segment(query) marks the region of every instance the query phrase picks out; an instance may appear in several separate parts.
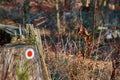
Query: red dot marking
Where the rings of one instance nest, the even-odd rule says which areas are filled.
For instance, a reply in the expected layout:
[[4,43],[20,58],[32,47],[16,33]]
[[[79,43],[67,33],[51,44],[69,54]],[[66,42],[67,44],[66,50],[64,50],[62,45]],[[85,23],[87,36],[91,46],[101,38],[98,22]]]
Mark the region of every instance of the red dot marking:
[[27,52],[28,57],[31,57],[32,55],[32,51],[28,51],[28,54]]

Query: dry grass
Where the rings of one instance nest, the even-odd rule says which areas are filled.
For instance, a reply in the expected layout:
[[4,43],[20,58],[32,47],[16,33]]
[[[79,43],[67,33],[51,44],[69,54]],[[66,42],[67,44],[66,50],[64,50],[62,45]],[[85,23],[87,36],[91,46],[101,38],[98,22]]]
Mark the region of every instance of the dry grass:
[[89,59],[83,59],[83,58],[79,56],[80,57],[72,55],[67,55],[66,53],[58,54],[56,58],[56,56],[54,52],[49,52],[47,53],[46,54],[46,61],[48,65],[50,72],[50,73],[55,76],[52,76],[52,79],[55,80],[110,80],[112,69],[112,64],[111,62],[99,61],[93,61]]

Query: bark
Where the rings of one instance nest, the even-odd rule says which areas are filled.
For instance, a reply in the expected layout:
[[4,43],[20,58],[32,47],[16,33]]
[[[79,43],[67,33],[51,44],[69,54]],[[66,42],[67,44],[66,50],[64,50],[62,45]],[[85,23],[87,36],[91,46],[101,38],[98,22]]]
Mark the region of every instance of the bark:
[[43,48],[40,34],[40,30],[32,27],[31,25],[30,29],[31,33],[33,36],[34,38],[35,36],[35,45],[36,49],[39,54],[38,53],[39,57],[39,58],[41,62],[42,72],[44,79],[45,80],[51,80],[49,75],[48,70],[46,65],[44,56],[43,52]]
[[56,8],[57,14],[56,12],[57,22],[58,31],[60,34],[60,20],[59,7],[59,2],[60,1],[56,0]]

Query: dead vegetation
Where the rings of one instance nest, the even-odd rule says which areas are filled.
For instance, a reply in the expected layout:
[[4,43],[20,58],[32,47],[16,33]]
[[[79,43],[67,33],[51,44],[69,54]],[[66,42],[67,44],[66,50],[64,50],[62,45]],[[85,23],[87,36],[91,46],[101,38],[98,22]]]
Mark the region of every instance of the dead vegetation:
[[112,72],[112,62],[110,61],[111,62],[105,61],[107,62],[103,61],[94,61],[86,58],[84,59],[83,60],[82,56],[68,55],[65,53],[60,53],[59,55],[59,52],[57,57],[56,58],[55,53],[52,52],[48,53],[50,52],[46,53],[46,62],[50,71],[52,78],[53,79],[58,80],[62,80],[60,79],[65,80],[63,79],[68,80],[94,80],[98,79],[102,80],[100,79],[105,80],[110,80],[110,79]]

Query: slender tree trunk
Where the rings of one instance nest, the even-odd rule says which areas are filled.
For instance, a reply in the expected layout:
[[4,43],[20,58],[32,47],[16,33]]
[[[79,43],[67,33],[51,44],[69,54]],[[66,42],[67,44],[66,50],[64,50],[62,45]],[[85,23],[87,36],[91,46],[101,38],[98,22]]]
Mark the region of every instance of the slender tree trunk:
[[58,31],[60,34],[60,20],[59,7],[59,3],[58,5],[59,1],[57,0],[56,1],[56,8],[57,14],[56,12],[57,22]]
[[39,29],[35,29],[36,34],[35,32],[36,37],[35,42],[36,40],[36,47],[39,53],[40,58],[41,62],[42,69],[43,73],[44,80],[51,80],[48,73],[47,66],[46,65],[44,56],[43,51],[42,41],[41,40],[40,33]]
[[95,14],[94,16],[95,12],[95,1],[93,1],[93,8],[92,6],[93,10],[93,18],[92,22],[93,21],[92,25],[92,29],[93,33],[92,31],[93,38],[92,36],[93,40],[93,45],[94,47],[94,43],[95,39],[94,41],[95,35]]
[[30,29],[32,37],[36,38],[35,39],[35,46],[37,51],[38,51],[41,63],[42,71],[42,75],[43,73],[44,80],[51,80],[49,75],[48,70],[46,65],[44,56],[43,52],[43,48],[41,39],[40,30],[35,28],[32,26],[30,26]]

